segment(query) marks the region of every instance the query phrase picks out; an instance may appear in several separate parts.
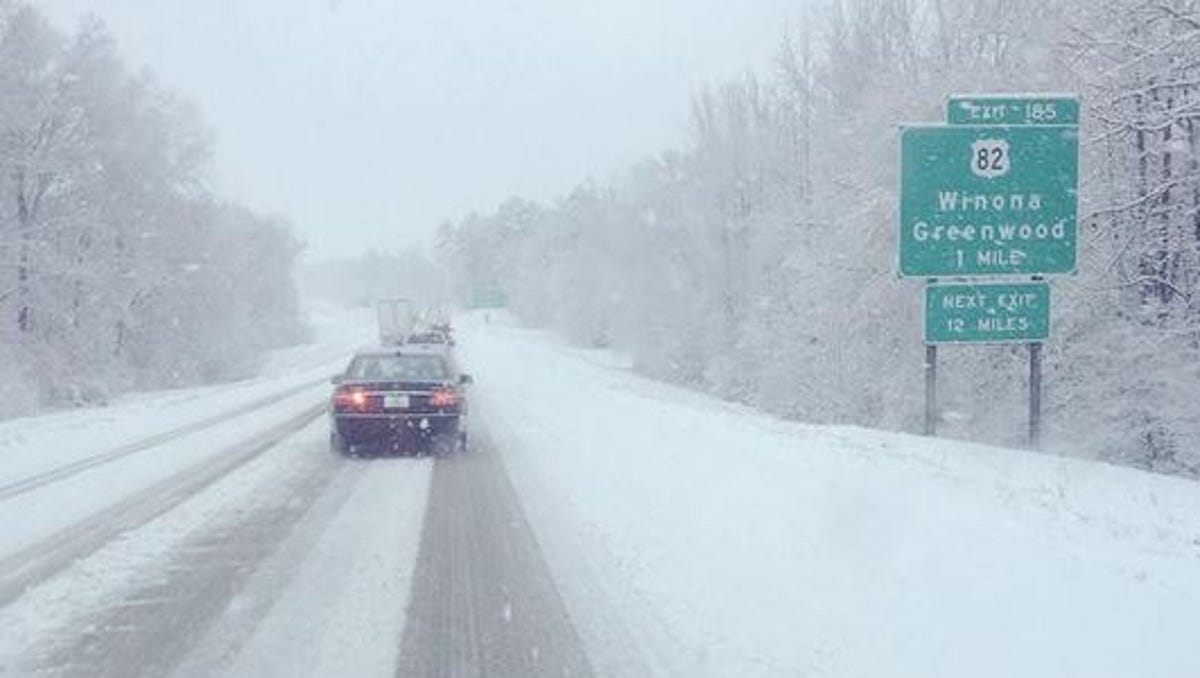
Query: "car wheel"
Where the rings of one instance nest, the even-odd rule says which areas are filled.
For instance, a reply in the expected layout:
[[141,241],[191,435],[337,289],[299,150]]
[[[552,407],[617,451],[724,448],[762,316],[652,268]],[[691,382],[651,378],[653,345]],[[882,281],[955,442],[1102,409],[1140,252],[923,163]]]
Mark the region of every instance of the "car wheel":
[[447,457],[459,450],[459,439],[457,434],[451,433],[443,433],[428,438],[426,444],[427,448],[432,456],[439,457]]
[[349,455],[351,451],[351,447],[347,444],[343,438],[335,432],[330,432],[329,447],[332,452],[345,456]]

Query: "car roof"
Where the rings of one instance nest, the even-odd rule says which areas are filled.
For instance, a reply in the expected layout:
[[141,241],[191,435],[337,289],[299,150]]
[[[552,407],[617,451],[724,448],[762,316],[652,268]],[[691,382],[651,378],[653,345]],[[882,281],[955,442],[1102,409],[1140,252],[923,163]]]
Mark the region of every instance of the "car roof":
[[393,346],[382,346],[362,348],[355,352],[354,357],[379,357],[401,355],[421,355],[446,356],[446,349],[440,345],[405,344]]

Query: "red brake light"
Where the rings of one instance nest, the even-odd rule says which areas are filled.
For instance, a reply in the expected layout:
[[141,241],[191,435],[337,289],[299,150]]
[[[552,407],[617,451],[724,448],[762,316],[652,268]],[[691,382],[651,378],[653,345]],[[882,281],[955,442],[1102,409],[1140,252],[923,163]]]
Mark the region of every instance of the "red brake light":
[[367,395],[363,390],[357,389],[338,389],[334,395],[334,402],[337,407],[352,409],[365,409],[368,403],[368,399]]
[[457,405],[459,400],[457,392],[452,389],[442,388],[433,391],[430,400],[430,404],[436,407],[451,407]]

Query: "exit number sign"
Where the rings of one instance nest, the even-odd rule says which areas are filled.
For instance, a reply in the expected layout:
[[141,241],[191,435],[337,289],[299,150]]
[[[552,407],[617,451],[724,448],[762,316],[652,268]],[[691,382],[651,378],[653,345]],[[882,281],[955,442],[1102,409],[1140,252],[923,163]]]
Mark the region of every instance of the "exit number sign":
[[947,124],[958,125],[1077,125],[1079,121],[1079,99],[1072,95],[1026,95],[1002,94],[998,95],[957,95],[949,97],[947,105]]

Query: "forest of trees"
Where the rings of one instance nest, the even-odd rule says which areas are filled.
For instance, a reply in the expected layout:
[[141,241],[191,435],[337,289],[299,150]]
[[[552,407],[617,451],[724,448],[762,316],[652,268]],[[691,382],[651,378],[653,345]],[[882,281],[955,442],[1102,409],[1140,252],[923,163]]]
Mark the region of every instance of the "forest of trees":
[[[637,371],[800,420],[921,431],[922,403],[921,281],[896,278],[898,125],[942,120],[947,94],[976,92],[1076,92],[1082,99],[1079,273],[1053,278],[1053,333],[1046,349],[1046,448],[1173,473],[1196,474],[1200,460],[1200,2],[1188,0],[842,0],[799,20],[781,37],[774,70],[710,86],[692,100],[690,139],[685,147],[650,156],[614,180],[586,183],[550,205],[513,197],[489,215],[474,214],[441,229],[437,246],[464,303],[501,300],[527,324],[555,328],[579,345],[616,348],[630,356]],[[940,368],[941,426],[946,435],[1007,444],[1023,443],[1027,375],[1023,347],[946,347]]]
[[304,335],[291,270],[300,248],[288,224],[222,201],[212,193],[207,180],[211,140],[193,108],[146,73],[132,73],[122,64],[113,40],[98,20],[85,21],[71,36],[56,31],[36,9],[22,2],[0,0],[0,416],[29,412],[47,406],[99,401],[124,390],[192,384],[247,374],[266,349],[296,341]]

